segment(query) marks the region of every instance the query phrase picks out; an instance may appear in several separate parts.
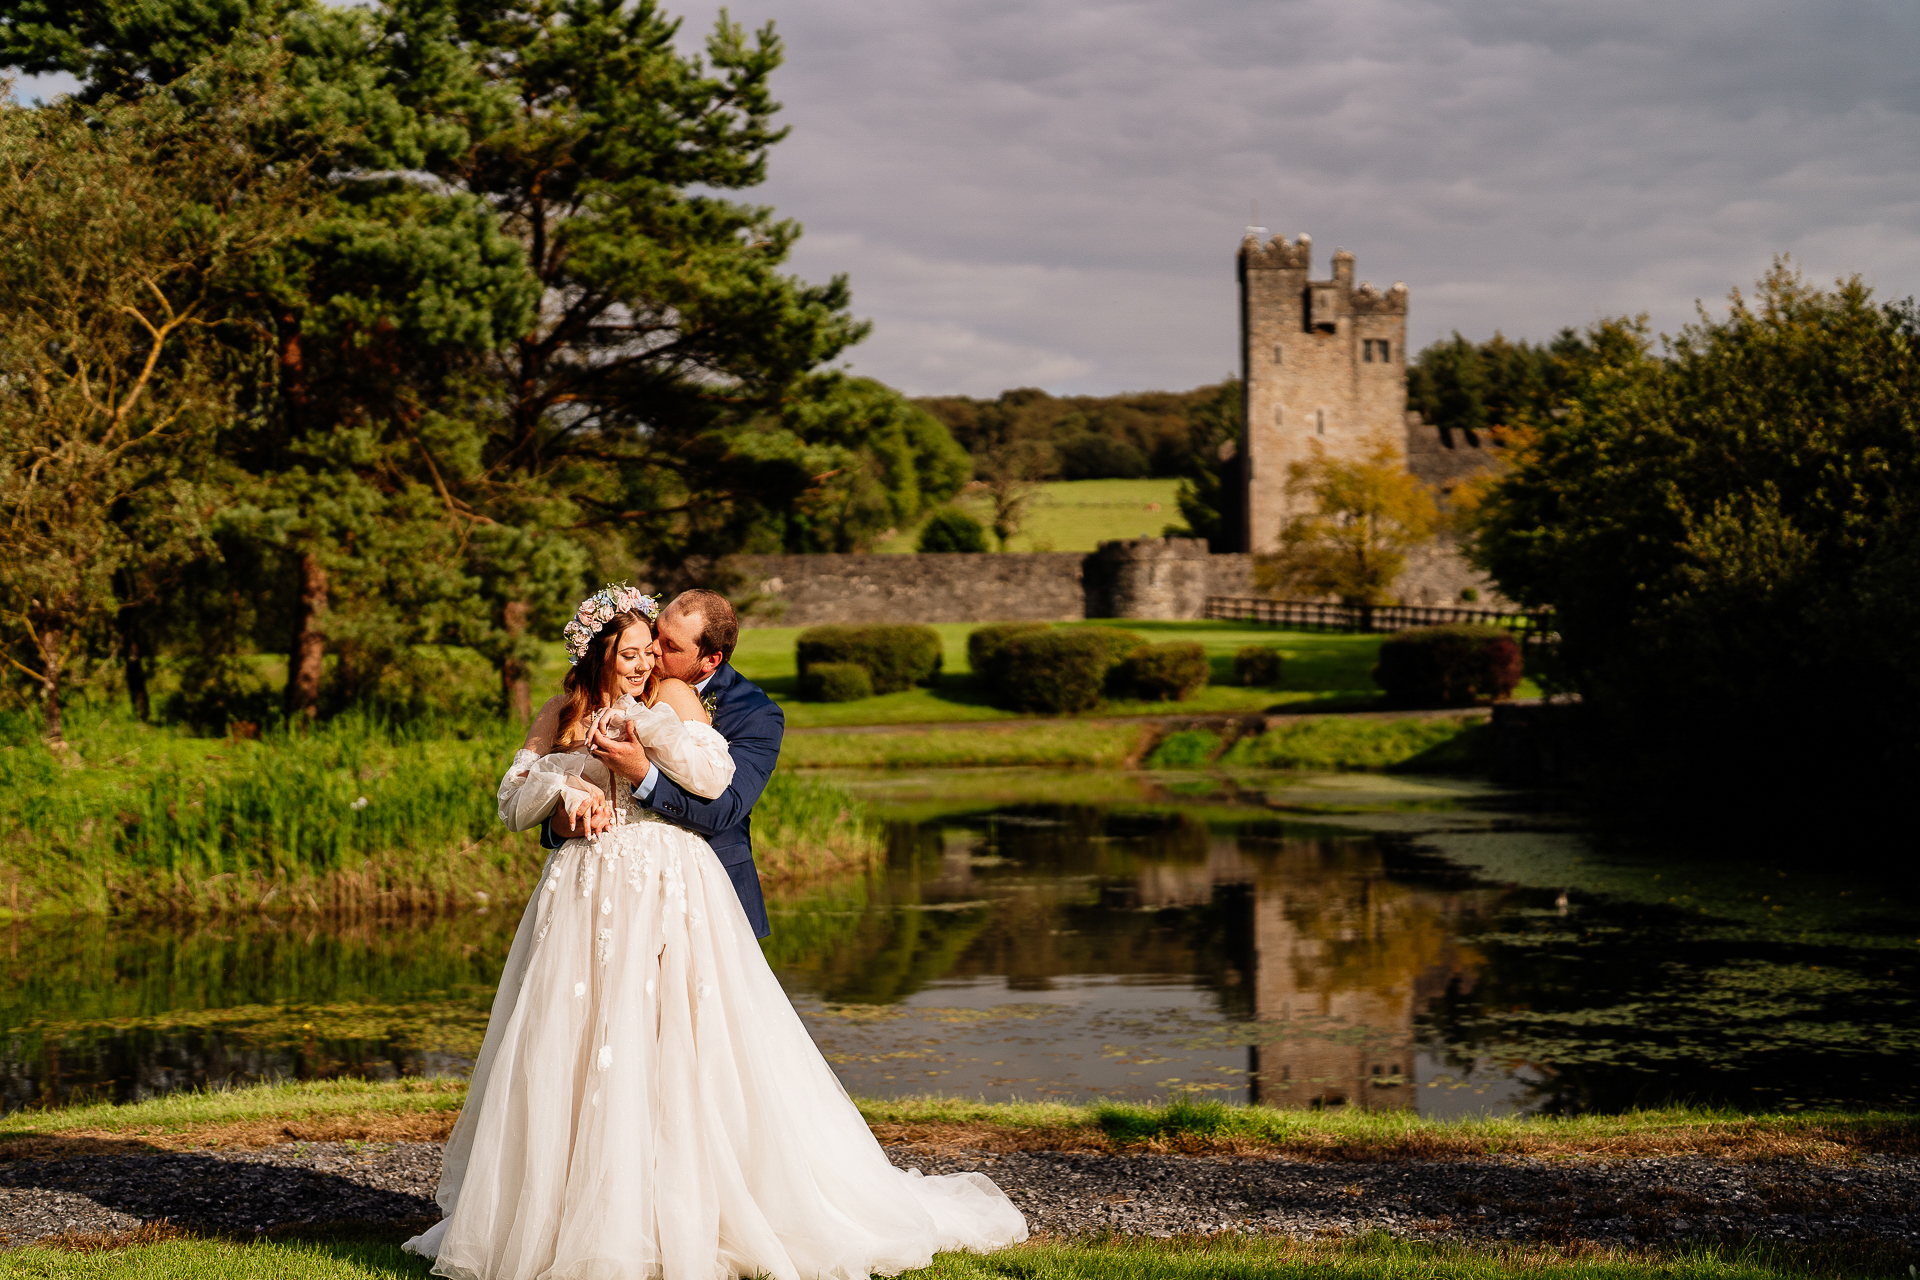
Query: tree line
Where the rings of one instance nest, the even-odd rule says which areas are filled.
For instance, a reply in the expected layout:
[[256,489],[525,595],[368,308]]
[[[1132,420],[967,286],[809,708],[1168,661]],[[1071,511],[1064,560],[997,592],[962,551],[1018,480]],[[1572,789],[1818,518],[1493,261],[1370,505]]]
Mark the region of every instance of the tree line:
[[82,92],[47,105],[0,106],[0,636],[13,691],[33,695],[56,742],[69,692],[105,672],[121,680],[143,716],[156,656],[191,653],[176,711],[220,726],[235,712],[241,654],[289,651],[283,713],[307,718],[405,681],[417,645],[466,644],[495,665],[507,707],[526,713],[528,663],[589,580],[642,574],[667,590],[712,574],[716,558],[741,550],[850,550],[954,494],[974,469],[941,421],[881,384],[835,371],[832,361],[864,335],[843,277],[811,284],[782,270],[800,227],[734,195],[763,180],[769,149],[783,137],[768,83],[783,54],[772,27],[750,33],[722,18],[696,55],[676,50],[677,23],[649,0],[394,0],[348,9],[313,0],[157,0],[143,4],[0,2],[0,65],[76,76]]

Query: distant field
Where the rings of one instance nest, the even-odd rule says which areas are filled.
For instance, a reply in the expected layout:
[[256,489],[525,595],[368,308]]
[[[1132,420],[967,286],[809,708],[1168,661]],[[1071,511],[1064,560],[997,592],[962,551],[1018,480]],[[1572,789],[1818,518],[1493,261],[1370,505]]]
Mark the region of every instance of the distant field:
[[[1011,540],[1009,551],[1092,552],[1100,541],[1161,535],[1166,525],[1183,522],[1175,500],[1179,483],[1177,479],[1106,480],[1052,482],[1042,486],[1029,505],[1022,533]],[[873,548],[880,553],[914,553],[919,532],[916,526]],[[990,527],[992,507],[983,495],[968,495],[956,504]]]

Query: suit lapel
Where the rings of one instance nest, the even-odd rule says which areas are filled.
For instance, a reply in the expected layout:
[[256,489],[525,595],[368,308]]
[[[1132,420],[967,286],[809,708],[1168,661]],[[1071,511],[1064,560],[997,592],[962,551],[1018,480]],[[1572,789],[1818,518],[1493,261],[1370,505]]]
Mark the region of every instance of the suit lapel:
[[717,728],[719,722],[729,711],[727,695],[740,678],[729,663],[723,663],[716,671],[702,695],[703,700],[707,698],[715,699],[711,714]]

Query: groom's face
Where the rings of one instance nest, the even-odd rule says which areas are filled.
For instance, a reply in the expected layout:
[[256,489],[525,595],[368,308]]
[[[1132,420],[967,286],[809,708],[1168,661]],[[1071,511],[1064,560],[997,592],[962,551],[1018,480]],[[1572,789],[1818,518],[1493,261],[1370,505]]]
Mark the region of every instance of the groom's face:
[[706,622],[700,613],[669,611],[660,616],[652,651],[659,674],[694,684],[712,674],[722,661],[722,655],[714,653],[702,658],[699,641]]

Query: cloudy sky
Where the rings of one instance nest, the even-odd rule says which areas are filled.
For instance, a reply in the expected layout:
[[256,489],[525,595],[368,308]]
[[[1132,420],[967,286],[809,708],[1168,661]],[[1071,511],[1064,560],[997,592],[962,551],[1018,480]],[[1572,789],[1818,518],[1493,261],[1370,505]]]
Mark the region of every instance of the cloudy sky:
[[[1277,233],[1314,235],[1316,274],[1337,245],[1355,252],[1361,278],[1409,283],[1416,345],[1453,331],[1541,338],[1607,314],[1645,311],[1670,330],[1787,251],[1819,279],[1859,271],[1886,297],[1920,292],[1920,11],[1914,0],[1781,4],[1755,0],[1127,0],[730,0],[736,19],[777,22],[790,53],[776,86],[794,135],[776,151],[766,197],[808,228],[795,265],[811,277],[845,271],[876,332],[854,355],[855,366],[915,393],[991,393],[1025,383],[1074,393],[1185,387],[1216,379],[1236,364],[1233,253],[1257,199],[1261,222]],[[682,6],[690,29],[706,26],[714,10]]]
[[[852,354],[853,366],[913,393],[991,393],[1022,384],[1069,393],[1188,387],[1219,378],[1236,365],[1233,253],[1257,200],[1260,222],[1280,234],[1312,233],[1317,275],[1336,246],[1355,251],[1361,278],[1410,285],[1415,346],[1452,331],[1539,339],[1606,314],[1643,311],[1669,331],[1788,251],[1817,279],[1858,271],[1890,298],[1920,291],[1920,0],[1687,0],[1127,0],[728,0],[737,20],[777,23],[789,52],[775,85],[794,134],[776,150],[763,199],[808,228],[793,265],[809,278],[846,272],[875,334]],[[697,37],[719,6],[668,3]]]

